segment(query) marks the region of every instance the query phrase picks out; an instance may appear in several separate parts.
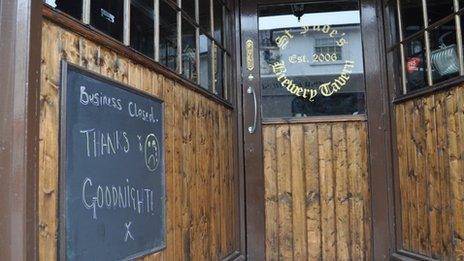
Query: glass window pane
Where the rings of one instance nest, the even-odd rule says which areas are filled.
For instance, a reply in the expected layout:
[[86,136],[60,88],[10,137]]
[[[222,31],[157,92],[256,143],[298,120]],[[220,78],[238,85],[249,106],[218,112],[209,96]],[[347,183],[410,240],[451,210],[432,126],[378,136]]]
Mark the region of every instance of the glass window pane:
[[70,15],[79,20],[83,19],[82,18],[82,7],[83,3],[82,0],[45,0],[46,4],[50,5],[52,7],[60,10]]
[[135,49],[146,55],[151,58],[154,58],[154,5],[153,0],[131,0],[131,5],[130,38],[130,45]]
[[453,0],[427,0],[427,5],[428,21],[429,25],[431,25],[436,22],[448,15],[454,13],[454,5]]
[[428,86],[427,75],[427,64],[426,60],[424,39],[422,35],[421,37],[411,40],[404,45],[405,52],[406,68],[407,91],[409,92],[415,90]]
[[163,1],[160,1],[159,6],[160,10],[159,29],[159,62],[169,68],[176,71],[177,69],[177,30],[177,12],[170,6]]
[[431,31],[429,35],[430,39],[431,58],[433,73],[433,83],[437,83],[454,77],[459,75],[459,61],[457,49],[456,32],[455,20],[454,19],[446,23]]
[[90,24],[99,30],[107,34],[120,41],[124,40],[123,39],[123,30],[124,8],[124,0],[107,0],[103,1],[91,1],[91,7]]
[[223,7],[221,3],[220,3],[216,0],[213,1],[214,7],[214,37],[217,42],[221,44],[222,44],[223,30]]
[[200,34],[199,40],[200,64],[200,86],[204,88],[205,89],[211,89],[211,80],[212,68],[211,63],[212,65],[211,58],[211,40],[204,34]]
[[214,46],[214,57],[215,63],[214,61],[215,67],[214,66],[215,71],[214,75],[215,87],[215,94],[219,96],[220,97],[224,97],[224,67],[224,51],[220,48],[215,45]]
[[195,0],[182,0],[182,10],[184,10],[192,19],[196,20],[195,9]]
[[182,75],[186,78],[194,82],[197,82],[196,59],[196,28],[192,25],[184,17],[182,20]]
[[406,37],[411,35],[415,33],[424,28],[423,15],[422,0],[400,0],[401,6],[404,36]]
[[211,34],[211,15],[210,4],[210,0],[199,0],[199,22],[200,26],[207,34]]
[[365,113],[364,92],[365,92],[362,41],[358,0],[340,2],[328,1],[314,3],[267,6],[259,9],[259,47],[260,55],[262,106],[263,117],[267,118],[323,116],[328,115],[356,115]]

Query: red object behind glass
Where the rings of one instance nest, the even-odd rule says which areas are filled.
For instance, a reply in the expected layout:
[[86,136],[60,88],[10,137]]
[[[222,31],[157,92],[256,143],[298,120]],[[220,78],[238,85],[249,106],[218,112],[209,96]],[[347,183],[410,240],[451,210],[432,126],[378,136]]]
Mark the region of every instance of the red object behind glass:
[[420,70],[420,67],[422,63],[422,59],[418,57],[412,57],[407,60],[407,71],[410,75],[411,74]]

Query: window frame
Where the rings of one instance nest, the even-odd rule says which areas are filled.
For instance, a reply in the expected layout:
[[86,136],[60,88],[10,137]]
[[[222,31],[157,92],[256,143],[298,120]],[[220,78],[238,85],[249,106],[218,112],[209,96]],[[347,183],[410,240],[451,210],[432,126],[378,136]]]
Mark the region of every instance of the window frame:
[[[384,3],[385,25],[387,29],[385,32],[386,36],[386,54],[389,64],[387,69],[390,73],[395,75],[391,77],[399,79],[391,82],[394,94],[393,102],[398,103],[451,87],[455,86],[459,83],[464,82],[464,55],[462,35],[461,20],[464,15],[464,5],[460,6],[459,0],[452,0],[454,8],[454,12],[444,16],[433,23],[429,24],[428,13],[427,0],[421,0],[420,5],[420,11],[422,14],[424,27],[411,35],[405,36],[403,20],[402,18],[403,14],[401,4],[401,0],[389,0]],[[433,75],[431,55],[432,53],[430,36],[433,31],[451,21],[455,21],[455,34],[456,38],[457,54],[459,62],[459,75],[443,81],[434,83],[433,80]],[[423,38],[424,44],[423,50],[424,50],[426,66],[426,82],[424,86],[415,90],[408,90],[407,85],[407,78],[406,45],[412,41],[419,38]],[[399,57],[395,57],[395,52],[399,52]],[[396,59],[400,61],[391,61],[391,59]],[[395,21],[392,25],[391,21]]]
[[[202,92],[205,91],[216,99],[232,107],[232,103],[234,98],[232,89],[234,82],[232,77],[228,77],[227,81],[224,80],[224,87],[223,96],[218,96],[215,87],[215,68],[214,59],[210,59],[211,66],[213,70],[210,81],[211,81],[210,88],[206,89],[200,86],[200,82],[199,57],[199,36],[200,32],[199,17],[199,0],[194,0],[195,12],[195,16],[193,19],[187,11],[182,9],[182,0],[153,0],[154,4],[154,57],[150,57],[135,49],[130,45],[131,35],[130,26],[131,20],[130,16],[131,10],[131,0],[123,0],[124,4],[123,21],[123,36],[121,40],[116,39],[105,33],[91,26],[90,21],[91,6],[90,4],[91,0],[82,0],[82,14],[81,19],[71,18],[86,26],[87,30],[94,31],[107,37],[119,43],[129,50],[150,60],[169,72],[174,73],[183,80],[193,85]],[[214,45],[221,49],[224,54],[222,69],[222,74],[226,75],[226,68],[234,68],[233,64],[226,65],[227,60],[233,63],[234,46],[232,44],[234,35],[233,34],[235,25],[227,25],[229,19],[235,21],[232,16],[234,16],[234,1],[218,0],[208,0],[211,14],[210,29],[210,33],[204,32]],[[177,14],[177,51],[178,57],[176,70],[173,70],[160,63],[160,41],[159,36],[160,20],[160,14],[159,5],[160,1],[163,1],[174,9]],[[195,81],[185,78],[182,73],[182,22],[185,20],[195,28],[195,41],[197,47],[195,51],[197,76]],[[214,38],[214,2],[222,7],[222,43]],[[50,5],[47,0],[42,0],[43,5],[54,11],[69,17],[70,15]],[[226,29],[227,26],[232,27],[230,31]]]

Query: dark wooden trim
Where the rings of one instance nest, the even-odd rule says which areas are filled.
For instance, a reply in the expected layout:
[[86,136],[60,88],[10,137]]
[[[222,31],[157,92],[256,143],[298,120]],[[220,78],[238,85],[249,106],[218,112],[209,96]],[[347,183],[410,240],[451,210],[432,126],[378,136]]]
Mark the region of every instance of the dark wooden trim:
[[[236,1],[231,1],[233,5],[233,10],[234,14],[233,18],[234,25],[233,44],[233,48],[231,48],[232,54],[232,63],[234,67],[233,84],[233,88],[230,88],[230,96],[235,108],[235,119],[236,123],[234,131],[234,135],[236,144],[236,149],[235,156],[236,162],[235,166],[237,171],[238,179],[238,193],[240,202],[239,206],[240,214],[239,220],[240,228],[240,253],[243,258],[246,254],[246,207],[245,200],[246,202],[245,188],[244,155],[243,118],[242,119],[243,114],[241,84],[241,41],[240,18],[240,0],[234,0]],[[243,259],[237,258],[236,260],[245,260]]]
[[352,122],[367,121],[366,115],[342,115],[338,116],[317,116],[297,118],[265,118],[261,121],[263,125],[270,125],[291,124],[300,124],[323,123],[346,122]]
[[0,84],[1,88],[0,101],[0,240],[0,257],[5,260],[38,260],[38,227],[37,204],[39,127],[39,104],[41,49],[41,28],[42,24],[41,1],[25,0],[10,0],[8,1],[0,1],[0,34],[2,39],[0,43]]
[[49,20],[68,30],[115,52],[120,55],[121,55],[158,73],[204,96],[209,99],[218,103],[229,109],[234,109],[234,106],[230,102],[218,97],[212,93],[196,84],[184,78],[176,72],[169,69],[131,48],[103,33],[102,33],[91,27],[58,10],[56,10],[45,4],[42,4],[42,11],[44,18]]
[[363,41],[364,61],[370,66],[365,66],[366,96],[366,103],[368,115],[369,147],[369,167],[371,191],[372,232],[372,248],[373,260],[390,260],[391,248],[394,241],[393,216],[394,207],[392,190],[392,169],[390,111],[390,98],[387,86],[386,61],[383,20],[383,8],[381,0],[361,0],[361,24]]
[[241,254],[243,255],[241,255],[234,259],[234,261],[243,261],[247,260],[245,256],[246,255]]
[[241,251],[237,250],[233,252],[227,256],[222,259],[222,261],[231,261],[236,260],[241,257],[243,257],[243,253],[242,255]]
[[428,86],[418,90],[414,91],[402,96],[398,97],[392,101],[394,104],[398,104],[406,102],[412,100],[424,97],[443,91],[445,91],[454,87],[456,87],[463,83],[464,83],[464,76],[458,76],[460,77],[453,78],[440,83],[436,84],[432,86]]
[[[243,142],[244,146],[243,151],[244,162],[246,205],[246,247],[247,260],[265,260],[265,217],[264,178],[262,132],[260,107],[261,95],[259,73],[259,52],[257,6],[257,0],[242,0],[240,5],[241,15],[241,43],[242,51],[241,55],[242,61],[242,73],[241,94],[243,121],[242,130],[244,138]],[[250,72],[247,66],[247,57],[245,45],[248,40],[254,41],[254,68]],[[248,127],[253,124],[255,113],[255,107],[253,103],[253,96],[247,92],[248,87],[253,87],[256,94],[257,104],[256,108],[258,111],[256,122],[257,123],[255,133],[251,134],[248,131]],[[251,80],[247,77],[251,74],[254,76]]]
[[395,253],[392,254],[392,259],[396,261],[440,261],[437,259],[432,258],[425,256],[419,255],[414,253],[402,250],[400,250]]

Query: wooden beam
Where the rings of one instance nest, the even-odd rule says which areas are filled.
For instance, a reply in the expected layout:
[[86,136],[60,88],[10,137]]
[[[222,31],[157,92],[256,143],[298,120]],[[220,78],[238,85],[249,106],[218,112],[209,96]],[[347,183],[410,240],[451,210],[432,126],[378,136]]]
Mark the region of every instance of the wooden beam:
[[5,260],[36,260],[38,244],[37,221],[37,195],[38,131],[38,119],[41,37],[42,2],[29,0],[0,1],[0,33],[2,40],[0,44],[0,84],[2,91],[0,98],[0,231],[0,256]]

